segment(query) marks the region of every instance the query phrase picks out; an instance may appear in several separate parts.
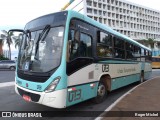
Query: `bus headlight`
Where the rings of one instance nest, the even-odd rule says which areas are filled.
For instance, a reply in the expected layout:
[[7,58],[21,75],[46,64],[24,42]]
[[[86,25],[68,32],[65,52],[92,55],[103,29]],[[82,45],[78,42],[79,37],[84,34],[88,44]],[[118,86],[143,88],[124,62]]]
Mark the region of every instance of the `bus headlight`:
[[45,92],[53,92],[55,89],[61,78],[60,77],[56,77],[58,78],[54,78],[56,79],[46,88]]

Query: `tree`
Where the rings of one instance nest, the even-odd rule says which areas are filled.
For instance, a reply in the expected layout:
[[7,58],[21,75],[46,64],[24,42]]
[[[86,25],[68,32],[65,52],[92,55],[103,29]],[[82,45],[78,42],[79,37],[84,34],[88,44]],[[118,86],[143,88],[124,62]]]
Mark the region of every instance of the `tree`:
[[0,55],[4,54],[3,53],[2,47],[3,45],[3,39],[0,38]]
[[15,41],[15,48],[18,48],[16,47],[20,48],[20,46],[22,38],[22,34],[19,34],[18,37],[14,37],[15,39],[14,43]]
[[146,39],[141,39],[143,40],[139,40],[138,42],[146,46],[148,46],[148,43]]
[[155,43],[154,39],[150,38],[148,38],[148,43],[150,46],[152,50],[154,47],[154,43]]
[[0,55],[0,60],[7,60],[9,59],[3,56],[5,55]]
[[154,39],[150,38],[147,39],[144,39],[137,42],[139,42],[144,45],[148,47],[149,46],[150,46],[152,50],[154,47],[154,45],[156,41]]
[[12,40],[13,33],[11,32],[8,33],[6,30],[2,30],[1,39],[1,40],[3,43],[6,42],[9,48],[9,56],[10,58],[8,59],[11,59],[11,44],[13,43]]

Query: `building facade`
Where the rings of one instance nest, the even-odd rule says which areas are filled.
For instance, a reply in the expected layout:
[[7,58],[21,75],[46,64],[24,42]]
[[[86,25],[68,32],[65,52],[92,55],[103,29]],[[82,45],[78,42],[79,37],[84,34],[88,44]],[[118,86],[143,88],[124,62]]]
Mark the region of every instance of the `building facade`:
[[9,55],[9,50],[3,50],[3,54],[5,58],[10,58]]
[[160,11],[159,11],[143,6],[124,0],[76,0],[66,9],[71,9],[79,12],[90,17],[91,18],[110,27],[115,30],[137,41],[150,38],[154,39],[156,41],[154,47],[153,51],[154,51],[153,55],[159,54],[159,47],[156,43],[160,41]]

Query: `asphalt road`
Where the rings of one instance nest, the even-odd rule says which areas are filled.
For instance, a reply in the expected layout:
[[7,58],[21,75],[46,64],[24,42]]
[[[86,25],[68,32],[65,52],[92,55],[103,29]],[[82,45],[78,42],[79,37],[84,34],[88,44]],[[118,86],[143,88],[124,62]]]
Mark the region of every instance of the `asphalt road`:
[[[52,111],[53,115],[54,114],[58,113],[56,112],[60,110],[62,115],[68,111],[72,111],[74,113],[69,114],[68,116],[72,116],[71,114],[74,114],[75,111],[101,111],[97,113],[100,115],[107,107],[108,107],[121,96],[132,88],[138,84],[136,83],[137,84],[133,84],[114,91],[109,94],[107,98],[104,102],[100,104],[96,104],[91,101],[93,100],[89,100],[78,104],[67,108],[65,109],[58,109],[52,108],[45,106],[33,103],[29,103],[24,101],[21,97],[16,94],[14,90],[14,86],[0,88],[0,111]],[[2,74],[0,70],[0,80],[1,82],[5,82],[14,81],[14,71],[5,71],[4,70]],[[92,120],[96,118],[94,117],[87,117],[83,118],[79,117],[54,117],[54,120],[62,120],[60,119],[67,120],[72,120],[70,119],[79,120],[79,119]],[[160,71],[159,69],[155,69],[154,71],[153,69],[152,77],[159,76]],[[51,118],[34,118],[34,120],[52,120],[53,118],[49,117]],[[17,120],[17,118],[13,118],[10,120]],[[2,119],[6,120],[1,118],[0,119],[4,120]],[[29,120],[33,120],[33,117],[32,119]],[[27,118],[26,118],[27,120],[29,119]],[[24,120],[24,118],[22,119]],[[3,80],[4,79],[6,80]]]
[[0,83],[7,82],[9,82],[14,81],[15,77],[15,71],[7,70],[8,69],[4,70],[0,70]]

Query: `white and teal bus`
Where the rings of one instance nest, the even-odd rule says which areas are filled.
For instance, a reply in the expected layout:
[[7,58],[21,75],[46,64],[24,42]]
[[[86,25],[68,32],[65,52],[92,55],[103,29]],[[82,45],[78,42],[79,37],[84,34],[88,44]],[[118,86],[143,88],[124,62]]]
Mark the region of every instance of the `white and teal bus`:
[[115,31],[103,24],[99,23],[88,17],[74,11],[69,10],[43,16],[33,20],[26,24],[25,28],[24,28],[22,40],[18,58],[15,82],[15,89],[16,93],[22,96],[25,100],[37,103],[56,108],[64,108],[81,102],[93,98],[95,102],[99,103],[103,101],[109,92],[135,82],[142,82],[150,76],[152,71],[151,64],[151,50],[139,43]]

